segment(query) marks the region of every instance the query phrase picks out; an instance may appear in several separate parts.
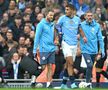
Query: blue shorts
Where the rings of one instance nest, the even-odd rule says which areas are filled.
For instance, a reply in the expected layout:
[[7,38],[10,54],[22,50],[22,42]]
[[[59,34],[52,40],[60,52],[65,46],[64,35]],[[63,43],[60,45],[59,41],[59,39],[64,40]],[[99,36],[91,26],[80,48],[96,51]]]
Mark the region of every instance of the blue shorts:
[[41,65],[50,64],[55,64],[55,51],[53,52],[40,52],[40,63]]

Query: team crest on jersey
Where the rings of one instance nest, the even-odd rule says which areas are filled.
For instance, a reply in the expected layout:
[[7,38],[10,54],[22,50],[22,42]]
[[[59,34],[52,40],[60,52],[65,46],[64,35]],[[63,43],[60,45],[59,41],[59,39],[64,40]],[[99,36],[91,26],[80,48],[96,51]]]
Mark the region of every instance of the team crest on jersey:
[[72,24],[74,23],[71,19],[69,23]]
[[44,55],[42,58],[42,60],[45,60],[46,59]]
[[95,29],[93,28],[92,27],[91,32],[94,33]]

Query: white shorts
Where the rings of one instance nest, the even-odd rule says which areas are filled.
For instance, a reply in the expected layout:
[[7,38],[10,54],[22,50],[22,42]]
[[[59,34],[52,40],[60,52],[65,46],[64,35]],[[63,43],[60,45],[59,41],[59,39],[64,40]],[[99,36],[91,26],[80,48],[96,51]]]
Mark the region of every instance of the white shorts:
[[63,53],[65,58],[69,56],[72,56],[73,57],[73,61],[75,61],[76,54],[77,50],[77,45],[73,46],[68,45],[65,41],[62,41],[62,47]]

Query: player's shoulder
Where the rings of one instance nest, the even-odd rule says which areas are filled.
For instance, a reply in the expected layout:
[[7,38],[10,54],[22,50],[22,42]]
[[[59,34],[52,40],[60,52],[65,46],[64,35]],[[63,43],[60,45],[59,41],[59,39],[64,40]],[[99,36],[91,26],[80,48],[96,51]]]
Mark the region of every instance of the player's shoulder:
[[66,15],[59,16],[61,17],[59,18],[63,19],[67,17]]
[[76,21],[81,23],[81,21],[80,17],[79,17],[75,15],[73,19]]
[[79,18],[78,16],[74,15],[74,19],[75,18],[80,20],[80,16]]
[[81,25],[85,25],[86,24],[86,20],[85,20],[81,22]]
[[96,26],[100,27],[100,25],[97,21],[93,19],[93,23],[95,27]]

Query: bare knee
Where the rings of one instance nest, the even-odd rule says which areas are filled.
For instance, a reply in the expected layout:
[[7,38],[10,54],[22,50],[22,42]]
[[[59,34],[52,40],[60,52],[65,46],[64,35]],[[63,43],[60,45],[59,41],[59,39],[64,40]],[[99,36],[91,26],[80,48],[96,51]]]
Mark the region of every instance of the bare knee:
[[47,66],[49,70],[52,70],[52,64],[48,64]]

